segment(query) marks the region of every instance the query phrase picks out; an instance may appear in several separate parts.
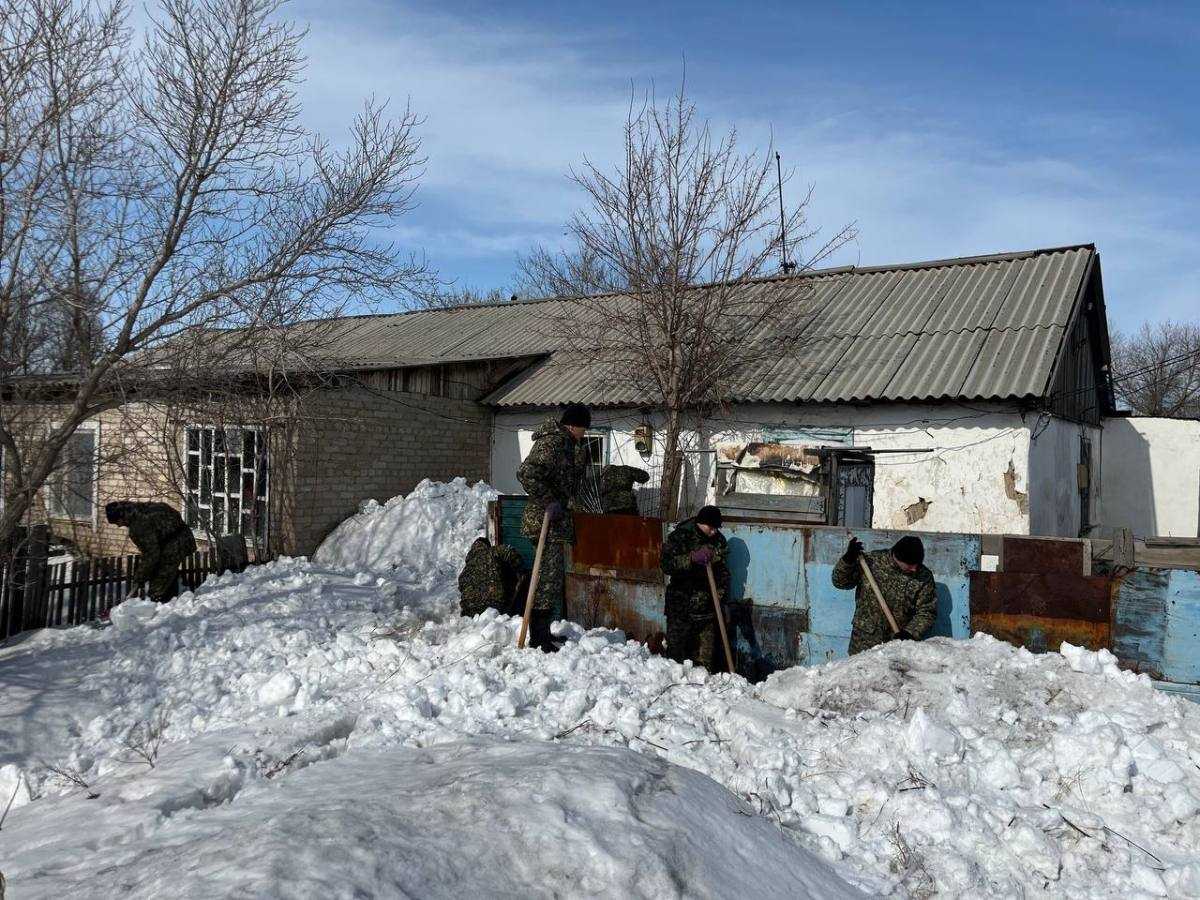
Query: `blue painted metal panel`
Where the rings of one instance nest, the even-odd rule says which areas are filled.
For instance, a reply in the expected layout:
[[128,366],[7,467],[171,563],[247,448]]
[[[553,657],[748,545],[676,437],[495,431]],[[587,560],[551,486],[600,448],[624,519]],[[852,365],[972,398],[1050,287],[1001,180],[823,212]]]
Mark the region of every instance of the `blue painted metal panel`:
[[[833,567],[844,552],[852,533],[859,538],[868,551],[888,548],[907,532],[895,531],[821,528],[813,529],[805,565],[809,612],[809,631],[805,637],[805,658],[810,665],[846,657],[854,608],[854,592],[835,589],[831,581]],[[925,546],[925,564],[934,574],[938,603],[938,616],[930,635],[964,639],[970,637],[969,572],[980,567],[981,539],[977,535],[929,533],[920,535]]]
[[804,549],[806,533],[803,529],[745,523],[731,523],[722,529],[728,543],[728,563],[731,574],[731,600],[751,602],[757,606],[781,607],[807,609],[804,582]]
[[1168,571],[1169,576],[1166,594],[1166,626],[1163,643],[1163,658],[1162,675],[1169,681],[1191,683],[1200,682],[1200,571],[1173,569]]
[[527,569],[531,569],[535,549],[532,542],[521,532],[521,518],[528,500],[523,496],[506,496],[499,499],[500,521],[500,529],[499,542],[515,548],[522,558]]

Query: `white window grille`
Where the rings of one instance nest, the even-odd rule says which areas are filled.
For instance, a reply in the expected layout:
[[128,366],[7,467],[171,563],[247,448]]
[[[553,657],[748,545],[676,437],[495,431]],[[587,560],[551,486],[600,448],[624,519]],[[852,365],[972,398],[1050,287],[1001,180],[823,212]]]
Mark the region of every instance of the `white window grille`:
[[76,430],[68,440],[62,452],[59,465],[48,481],[47,503],[50,516],[91,522],[95,520],[98,465],[98,426],[94,423],[85,423]]
[[187,427],[186,479],[188,492],[187,523],[193,530],[218,536],[238,532],[262,545],[268,537],[269,457],[265,430],[259,428],[208,426]]

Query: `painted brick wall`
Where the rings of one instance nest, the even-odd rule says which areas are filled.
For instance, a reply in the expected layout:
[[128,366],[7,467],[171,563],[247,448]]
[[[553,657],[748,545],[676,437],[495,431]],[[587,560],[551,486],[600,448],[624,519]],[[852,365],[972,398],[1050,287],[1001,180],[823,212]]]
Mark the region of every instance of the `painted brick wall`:
[[491,412],[473,401],[349,387],[343,390],[317,392],[305,398],[287,472],[277,472],[271,489],[280,491],[282,506],[278,535],[282,552],[309,555],[336,525],[356,511],[361,501],[373,498],[382,501],[410,490],[424,478],[442,481],[461,476],[473,481],[489,478],[492,420]]

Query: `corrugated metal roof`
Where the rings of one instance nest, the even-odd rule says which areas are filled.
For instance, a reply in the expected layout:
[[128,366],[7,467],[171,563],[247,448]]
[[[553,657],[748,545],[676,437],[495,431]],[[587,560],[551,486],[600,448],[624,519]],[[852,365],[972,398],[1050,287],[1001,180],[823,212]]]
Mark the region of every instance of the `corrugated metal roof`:
[[[810,321],[792,354],[749,367],[731,388],[729,401],[839,402],[873,400],[998,399],[1039,396],[1044,391],[1095,247],[1083,246],[868,269],[845,269],[763,280],[747,286],[745,290],[779,292],[781,304],[805,281],[810,289]],[[649,402],[651,398],[633,396],[633,386],[593,360],[569,357],[560,351],[491,395],[486,402],[502,407],[583,402],[595,405],[624,405]]]
[[[806,325],[789,355],[748,367],[730,391],[729,400],[825,402],[951,398],[996,399],[1041,395],[1045,388],[1095,247],[1079,246],[871,268],[843,268],[756,280],[742,288],[750,297],[796,308],[795,319]],[[563,299],[521,303],[485,305],[305,323],[326,342],[322,355],[346,369],[396,367],[544,355],[550,356],[486,399],[496,406],[551,405],[575,401],[607,406],[650,401],[634,395],[630,383],[591,358],[568,357],[559,338],[563,319],[597,316],[595,309]],[[627,297],[612,296],[612,303],[632,302]]]

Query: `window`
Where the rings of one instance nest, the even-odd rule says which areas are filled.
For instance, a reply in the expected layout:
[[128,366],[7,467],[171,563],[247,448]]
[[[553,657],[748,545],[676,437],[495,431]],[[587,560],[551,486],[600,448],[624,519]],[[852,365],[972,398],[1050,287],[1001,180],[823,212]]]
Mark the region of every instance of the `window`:
[[261,543],[266,541],[268,530],[268,452],[265,432],[257,428],[228,428],[209,426],[191,426],[187,428],[186,477],[188,493],[187,522],[192,529],[217,536],[238,532]]
[[610,431],[607,429],[587,430],[582,440],[583,449],[587,457],[589,464],[599,470],[609,464],[609,453]]
[[61,454],[59,465],[48,481],[48,510],[51,517],[90,521],[94,519],[96,497],[98,428],[95,424],[82,426],[70,437]]

